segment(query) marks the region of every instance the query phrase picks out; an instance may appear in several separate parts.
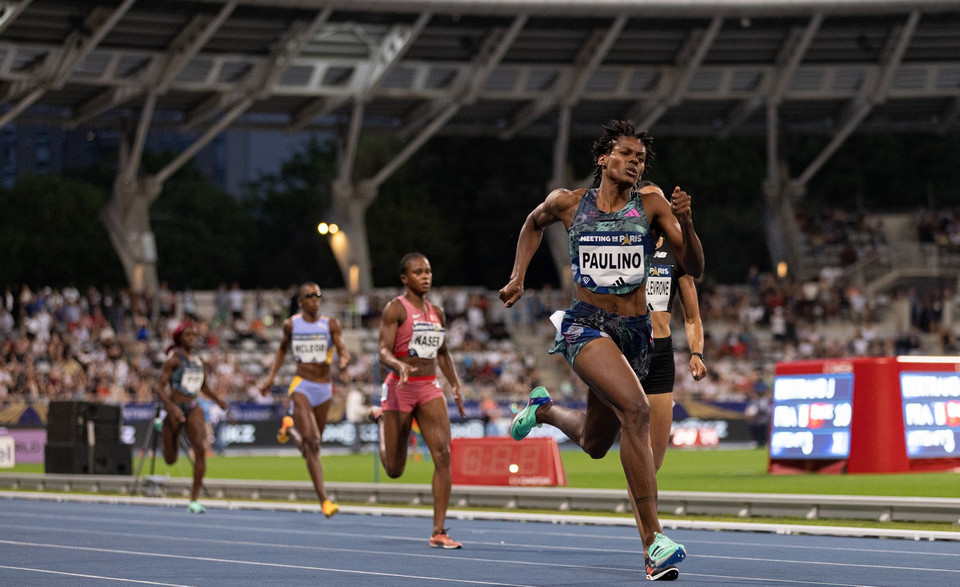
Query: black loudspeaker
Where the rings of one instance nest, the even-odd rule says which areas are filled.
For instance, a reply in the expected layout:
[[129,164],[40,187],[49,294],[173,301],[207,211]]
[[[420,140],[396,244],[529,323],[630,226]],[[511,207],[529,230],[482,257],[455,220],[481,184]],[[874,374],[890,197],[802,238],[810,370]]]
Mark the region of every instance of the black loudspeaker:
[[88,445],[88,430],[92,422],[96,444],[119,444],[123,425],[122,407],[115,405],[78,401],[50,401],[47,417],[47,443]]
[[124,444],[110,444],[96,445],[92,447],[78,444],[61,444],[48,442],[45,447],[45,473],[80,474],[109,475],[132,475],[132,446]]

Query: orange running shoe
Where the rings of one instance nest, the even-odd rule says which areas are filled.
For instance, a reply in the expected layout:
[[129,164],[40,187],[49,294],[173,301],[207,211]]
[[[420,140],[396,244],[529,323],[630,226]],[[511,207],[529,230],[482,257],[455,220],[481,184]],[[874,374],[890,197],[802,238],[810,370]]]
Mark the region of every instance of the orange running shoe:
[[326,518],[330,518],[339,512],[339,505],[333,502],[328,499],[322,501],[321,508],[323,513]]
[[292,417],[288,415],[282,419],[282,425],[280,429],[277,434],[277,441],[282,444],[285,444],[289,439],[288,429],[292,428],[294,425],[294,421]]
[[430,548],[457,549],[462,548],[462,544],[450,538],[446,531],[449,529],[444,529],[439,532],[433,534],[430,539],[429,544]]

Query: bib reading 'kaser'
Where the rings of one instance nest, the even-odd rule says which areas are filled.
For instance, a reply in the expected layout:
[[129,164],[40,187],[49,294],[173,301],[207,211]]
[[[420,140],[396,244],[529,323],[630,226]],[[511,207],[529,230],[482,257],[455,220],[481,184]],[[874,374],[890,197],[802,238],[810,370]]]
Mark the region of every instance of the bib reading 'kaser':
[[396,297],[403,305],[407,314],[407,318],[398,328],[394,345],[394,355],[398,357],[410,356],[425,359],[435,359],[439,348],[444,344],[445,330],[433,306],[425,300],[426,311],[419,310],[403,296]]

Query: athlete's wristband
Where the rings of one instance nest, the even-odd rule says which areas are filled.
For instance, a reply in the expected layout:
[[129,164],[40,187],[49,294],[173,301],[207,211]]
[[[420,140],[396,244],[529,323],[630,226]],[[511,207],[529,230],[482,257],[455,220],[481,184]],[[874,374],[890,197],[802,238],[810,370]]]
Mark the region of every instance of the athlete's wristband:
[[691,352],[690,355],[699,357],[702,360],[700,361],[704,361],[704,357],[702,353],[698,352]]

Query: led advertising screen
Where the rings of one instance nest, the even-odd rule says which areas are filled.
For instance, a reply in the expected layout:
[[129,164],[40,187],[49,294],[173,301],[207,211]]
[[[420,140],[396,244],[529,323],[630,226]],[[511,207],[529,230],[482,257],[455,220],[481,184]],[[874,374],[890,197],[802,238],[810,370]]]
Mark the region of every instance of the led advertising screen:
[[906,450],[909,458],[927,458],[960,457],[960,381],[960,374],[953,372],[909,372],[905,371],[900,373],[900,386],[903,405]]
[[844,459],[849,456],[854,378],[852,373],[831,373],[826,374],[782,375],[774,378],[771,430],[769,449],[771,458],[782,459]]

